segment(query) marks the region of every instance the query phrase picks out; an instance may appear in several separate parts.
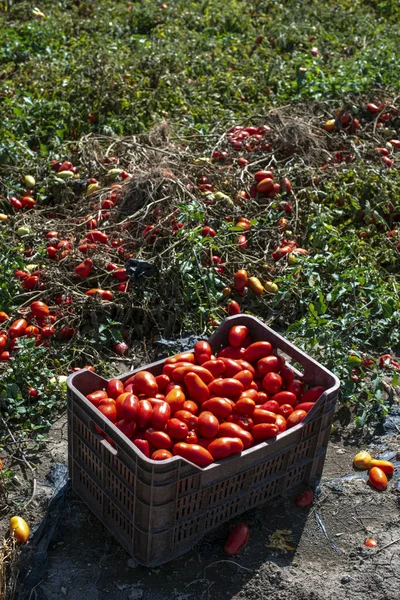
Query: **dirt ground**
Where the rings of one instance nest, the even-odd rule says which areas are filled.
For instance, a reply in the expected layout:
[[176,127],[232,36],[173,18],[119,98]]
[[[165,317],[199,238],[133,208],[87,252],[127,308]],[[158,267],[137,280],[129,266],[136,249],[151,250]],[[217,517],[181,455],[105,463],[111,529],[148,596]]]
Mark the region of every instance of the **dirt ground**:
[[[279,500],[247,513],[207,535],[191,552],[165,566],[149,569],[137,565],[119,545],[73,492],[69,491],[56,508],[55,517],[48,520],[55,526],[60,519],[47,552],[46,543],[37,549],[30,563],[35,569],[22,572],[18,600],[193,600],[215,598],[258,600],[400,600],[400,525],[399,512],[400,490],[399,470],[386,491],[381,493],[368,486],[365,472],[353,473],[352,457],[361,446],[337,434],[332,437],[317,501],[310,510],[296,508],[291,499]],[[54,489],[47,478],[53,465],[67,464],[67,421],[63,416],[53,426],[44,459],[38,465],[38,485],[36,494],[28,509],[32,523],[37,522]],[[384,455],[398,461],[397,451],[400,447],[400,412],[399,411],[389,419],[387,428],[363,443],[362,448],[369,448],[375,456]],[[240,520],[246,522],[250,529],[250,537],[246,547],[233,559],[224,555],[223,548],[229,529]],[[375,537],[379,544],[374,551],[362,545],[367,537]],[[351,473],[349,480],[340,479]]]

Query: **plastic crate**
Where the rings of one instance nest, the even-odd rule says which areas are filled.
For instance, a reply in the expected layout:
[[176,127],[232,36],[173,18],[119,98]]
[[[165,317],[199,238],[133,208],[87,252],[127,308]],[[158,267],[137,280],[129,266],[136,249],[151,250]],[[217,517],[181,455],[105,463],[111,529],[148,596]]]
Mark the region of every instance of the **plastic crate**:
[[[214,352],[227,343],[228,330],[234,325],[247,325],[254,340],[269,340],[280,354],[302,366],[304,382],[325,386],[326,391],[300,424],[268,441],[246,450],[239,456],[234,456],[201,469],[178,456],[159,462],[146,458],[131,441],[110,422],[84,397],[88,394],[103,387],[106,382],[103,378],[87,370],[81,370],[68,378],[68,414],[69,466],[72,487],[105,526],[136,561],[145,566],[156,566],[167,562],[187,552],[210,530],[246,511],[281,495],[294,492],[300,485],[316,481],[321,476],[340,382],[333,374],[257,319],[246,315],[238,315],[226,319],[209,340]],[[121,376],[124,381],[134,372],[145,369],[157,375],[161,372],[164,361],[159,361]],[[115,448],[95,431],[96,424],[114,441]]]

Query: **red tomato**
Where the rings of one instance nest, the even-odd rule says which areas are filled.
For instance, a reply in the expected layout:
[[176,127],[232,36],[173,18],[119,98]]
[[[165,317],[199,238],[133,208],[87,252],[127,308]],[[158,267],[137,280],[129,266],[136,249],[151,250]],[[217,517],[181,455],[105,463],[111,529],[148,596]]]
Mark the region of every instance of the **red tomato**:
[[239,381],[235,379],[231,378],[225,379],[218,379],[213,381],[209,384],[209,388],[210,396],[215,397],[226,397],[231,398],[239,395],[243,392],[244,388],[243,384]]
[[273,423],[273,425],[276,421],[276,414],[273,413],[269,411],[261,409],[262,408],[258,408],[253,412],[252,417],[254,424],[265,423]]
[[192,430],[193,431],[189,431],[184,441],[189,444],[198,444],[198,437],[196,432]]
[[274,423],[278,426],[279,430],[279,433],[286,431],[287,427],[287,423],[285,418],[281,415],[278,414],[276,418],[276,422]]
[[173,454],[180,456],[185,459],[201,467],[205,467],[211,464],[214,460],[212,456],[208,450],[197,444],[188,444],[184,442],[178,442],[173,448]]
[[0,334],[0,353],[2,353],[6,347],[8,342],[8,339],[7,335],[2,334],[1,336]]
[[116,427],[125,435],[129,438],[133,437],[134,434],[136,429],[136,423],[133,421],[127,419],[123,419],[116,422]]
[[239,551],[247,542],[249,534],[249,529],[244,523],[240,523],[234,527],[230,533],[224,547],[224,552],[230,556],[236,555]]
[[251,417],[255,410],[256,406],[255,401],[250,398],[246,397],[242,397],[236,402],[235,407],[235,412],[239,414],[244,416]]
[[245,347],[240,347],[226,346],[226,347],[219,351],[218,354],[218,358],[229,358],[235,360],[241,359],[245,351]]
[[185,362],[193,364],[195,363],[195,357],[194,353],[190,352],[183,352],[168,358],[165,360],[165,364],[170,364],[182,362]]
[[299,424],[305,417],[307,415],[306,411],[302,410],[297,410],[296,408],[290,415],[287,420],[287,429],[288,429]]
[[242,368],[237,361],[229,358],[222,357],[220,360],[224,361],[225,366],[225,370],[223,373],[224,377],[229,378],[233,377],[242,370]]
[[153,407],[152,418],[151,422],[154,429],[159,430],[164,430],[170,417],[171,412],[171,408],[169,404],[165,401],[161,401],[161,403]]
[[373,467],[369,472],[369,481],[372,486],[377,490],[382,491],[386,489],[388,482],[387,477],[383,470],[378,467]]
[[296,410],[303,410],[308,413],[314,406],[315,404],[315,402],[302,402],[296,405]]
[[377,467],[381,470],[388,476],[392,476],[394,472],[394,464],[386,460],[372,459],[370,463],[371,468],[372,467]]
[[[164,364],[163,369],[163,374],[167,375],[167,376],[171,379],[173,371],[179,367],[188,366],[193,367],[192,363],[186,362],[181,362],[177,363],[172,363]],[[175,382],[169,382],[172,384]]]
[[294,393],[298,399],[302,396],[303,392],[303,384],[301,381],[297,380],[294,379],[287,387],[287,391]]
[[237,292],[242,292],[247,285],[248,281],[248,275],[246,271],[244,270],[239,270],[235,273],[234,278],[234,286]]
[[197,360],[200,365],[207,361],[209,361],[212,354],[212,350],[211,347],[208,342],[204,341],[200,341],[195,344],[194,349],[194,353]]
[[303,402],[316,402],[325,390],[326,389],[320,386],[315,387],[311,388],[305,392],[301,398],[302,403]]
[[121,380],[114,378],[109,381],[107,385],[107,392],[109,397],[115,399],[124,392],[124,385]]
[[38,301],[36,301],[32,303],[31,302],[30,309],[32,313],[35,317],[40,319],[44,319],[49,316],[50,312],[49,308],[44,302]]
[[77,275],[82,278],[84,278],[88,277],[91,271],[93,266],[93,262],[90,258],[86,258],[86,259],[76,266],[74,270]]
[[0,355],[0,361],[3,362],[8,362],[10,359],[10,352],[8,351],[2,351]]
[[244,448],[244,444],[240,438],[222,437],[211,442],[208,447],[208,450],[215,460],[220,460],[226,458],[235,454],[240,454]]
[[258,406],[258,408],[269,411],[273,413],[278,413],[279,406],[278,402],[275,401],[277,400],[269,400],[263,404]]
[[104,402],[104,400],[97,406],[98,410],[112,422],[115,423],[116,421],[117,413],[116,408],[115,401],[111,402]]
[[220,437],[233,437],[241,439],[245,450],[254,444],[254,439],[250,432],[243,429],[237,424],[231,422],[222,423],[219,427],[219,430],[217,434]]
[[261,377],[264,377],[267,373],[272,372],[276,373],[280,370],[281,366],[280,361],[278,357],[273,355],[271,355],[263,358],[258,361],[257,366],[257,371]]
[[289,386],[294,379],[294,373],[290,367],[286,366],[282,366],[281,371],[280,369],[280,374],[285,384],[285,386]]
[[277,425],[273,423],[261,423],[253,426],[251,432],[256,442],[260,442],[274,437],[280,433],[279,429]]
[[137,417],[137,424],[140,429],[146,429],[150,426],[151,422],[153,409],[151,403],[147,400],[139,400],[139,407]]
[[173,381],[179,383],[183,382],[185,378],[188,373],[193,373],[199,376],[200,379],[207,385],[208,385],[212,382],[214,378],[212,374],[208,370],[201,366],[191,365],[175,368],[172,373],[172,377]]
[[228,313],[230,316],[242,313],[239,305],[237,301],[233,300],[232,300],[228,303],[227,308],[228,306]]
[[189,432],[188,427],[185,423],[180,420],[176,418],[173,418],[168,420],[166,429],[168,434],[172,439],[177,440],[183,440],[187,437]]
[[251,418],[241,415],[237,414],[233,414],[227,418],[227,422],[231,422],[236,424],[246,431],[251,431],[253,427],[253,421]]
[[177,411],[182,410],[186,399],[184,393],[181,388],[176,388],[167,393],[166,400],[171,408],[171,415],[174,415]]
[[52,337],[55,333],[56,331],[54,326],[46,326],[42,328],[41,334],[42,338],[47,338]]
[[108,236],[104,233],[98,230],[90,230],[86,235],[86,239],[90,242],[98,242],[104,244],[106,244],[108,240]]
[[134,445],[148,458],[150,458],[150,446],[148,441],[143,439],[137,439],[133,441]]
[[265,179],[273,179],[273,175],[272,171],[258,171],[254,176],[254,178],[256,181],[258,183],[264,180]]
[[170,437],[167,433],[162,431],[158,431],[152,428],[148,428],[145,432],[145,438],[150,444],[156,448],[168,450],[173,447],[173,443]]
[[241,382],[243,386],[244,390],[248,389],[252,383],[253,381],[253,374],[250,372],[252,371],[244,370],[234,376],[233,379],[235,379]]
[[117,417],[119,420],[123,418],[122,413],[122,407],[125,400],[127,398],[131,395],[130,392],[129,392],[125,390],[122,394],[119,395],[116,399]]
[[102,400],[107,397],[107,392],[103,390],[98,390],[94,392],[87,395],[86,397],[93,405],[98,406],[101,400]]
[[184,377],[184,382],[186,385],[189,393],[189,397],[200,404],[204,404],[203,403],[210,398],[210,392],[208,387],[196,373],[189,373]]
[[243,391],[239,398],[239,400],[243,399],[244,398],[248,398],[252,400],[257,404],[258,402],[258,397],[259,393],[257,390],[250,388],[248,389]]
[[304,508],[312,504],[314,499],[314,492],[311,490],[304,490],[304,491],[297,495],[294,500],[295,505],[301,508]]
[[256,372],[253,366],[248,362],[242,359],[236,359],[237,364],[241,367],[242,370],[247,370],[251,372],[254,378]]
[[15,321],[14,321],[11,326],[8,333],[10,339],[14,339],[23,336],[28,325],[26,320],[24,319],[19,319]]
[[150,397],[154,397],[158,392],[158,386],[155,378],[153,374],[147,371],[141,371],[136,373],[134,379],[134,384],[139,393],[142,393]]
[[[38,327],[30,325],[30,326],[27,327],[25,331],[25,336],[28,337],[32,338],[37,336],[40,332]],[[79,368],[78,370],[80,370]]]
[[251,363],[258,362],[261,358],[272,355],[273,351],[272,345],[267,341],[259,341],[254,343],[247,347],[243,357],[243,359]]
[[376,547],[378,543],[376,539],[373,538],[369,538],[365,540],[364,545],[368,547]]
[[287,391],[283,391],[276,393],[272,398],[272,400],[277,401],[279,405],[288,404],[292,406],[295,406],[297,399],[295,394],[291,392]]
[[294,407],[289,404],[283,404],[279,407],[278,412],[281,415],[287,420],[287,419],[292,413],[294,409],[292,408]]
[[229,343],[232,347],[237,348],[241,347],[243,342],[246,338],[249,333],[248,327],[242,325],[232,326],[228,334]]
[[89,290],[84,293],[89,296],[94,297],[97,295],[103,300],[112,302],[113,297],[113,293],[109,290],[105,290],[98,288],[93,288]]
[[170,378],[166,375],[162,374],[155,377],[159,392],[164,393],[167,386],[170,382]]
[[199,408],[197,404],[193,401],[191,400],[187,400],[184,402],[183,409],[184,410],[185,410],[193,414],[193,415],[197,415],[198,413]]
[[277,394],[282,387],[283,383],[281,376],[279,374],[270,372],[272,373],[267,373],[262,381],[262,385],[265,390],[269,393],[273,394]]
[[202,365],[204,369],[205,368],[216,378],[220,377],[224,372],[226,368],[225,363],[221,360],[216,359],[212,360],[205,361]]
[[217,417],[213,413],[206,411],[200,414],[198,421],[197,431],[200,436],[207,438],[214,438],[218,434],[219,428],[219,422]]
[[0,323],[3,323],[9,319],[9,317],[6,312],[0,311]]
[[160,460],[158,461],[169,459],[167,458],[171,458],[174,456],[168,450],[164,449],[158,449],[151,455],[151,459],[154,460]]
[[232,413],[232,406],[228,399],[223,397],[214,397],[206,401],[202,406],[202,411],[209,411],[214,414],[217,418],[222,419],[229,417]]
[[183,422],[187,425],[189,430],[196,429],[198,424],[198,417],[190,412],[185,410],[180,410],[176,412],[174,416],[178,419]]

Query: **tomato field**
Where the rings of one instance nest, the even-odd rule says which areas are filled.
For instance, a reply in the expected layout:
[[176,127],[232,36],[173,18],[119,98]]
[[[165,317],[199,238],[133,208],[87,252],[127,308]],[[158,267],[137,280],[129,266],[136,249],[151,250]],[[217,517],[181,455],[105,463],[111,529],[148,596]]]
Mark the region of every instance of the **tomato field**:
[[226,316],[241,313],[257,316],[335,373],[342,383],[335,427],[365,431],[381,422],[392,409],[400,374],[400,109],[398,72],[400,67],[400,8],[395,0],[317,2],[217,0],[190,2],[43,0],[37,8],[27,1],[0,0],[0,324],[0,508],[7,513],[7,494],[14,476],[9,457],[12,444],[41,451],[52,423],[65,409],[65,379],[74,370],[87,367],[108,378],[151,361],[156,356],[182,350],[178,341],[192,335],[206,340]]

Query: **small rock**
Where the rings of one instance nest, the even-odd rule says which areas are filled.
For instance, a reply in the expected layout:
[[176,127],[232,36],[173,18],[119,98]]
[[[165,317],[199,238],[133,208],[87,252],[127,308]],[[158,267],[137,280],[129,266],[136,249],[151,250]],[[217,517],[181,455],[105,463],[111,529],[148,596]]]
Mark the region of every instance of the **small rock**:
[[351,576],[347,575],[341,578],[341,582],[342,584],[346,584],[352,581],[353,578]]
[[131,590],[128,597],[128,600],[140,600],[142,599],[144,594],[143,590],[137,589],[135,588]]
[[67,588],[65,587],[61,587],[61,593],[64,595],[68,594],[67,593]]
[[132,558],[130,558],[127,563],[127,566],[130,568],[137,568],[138,564],[138,562]]

